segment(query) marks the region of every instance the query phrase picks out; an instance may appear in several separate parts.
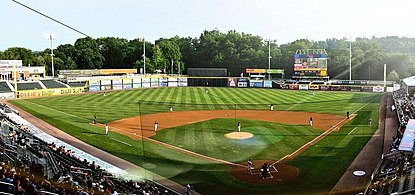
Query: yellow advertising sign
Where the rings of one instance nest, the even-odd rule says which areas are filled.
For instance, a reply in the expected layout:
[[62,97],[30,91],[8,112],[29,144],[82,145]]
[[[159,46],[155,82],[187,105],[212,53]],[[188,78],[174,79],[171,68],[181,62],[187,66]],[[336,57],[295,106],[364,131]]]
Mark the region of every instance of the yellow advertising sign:
[[266,73],[266,69],[246,69],[246,73]]
[[82,87],[74,87],[72,88],[60,88],[50,89],[30,90],[25,90],[17,91],[17,98],[40,97],[45,96],[65,95],[74,94],[79,94],[84,92],[86,88]]

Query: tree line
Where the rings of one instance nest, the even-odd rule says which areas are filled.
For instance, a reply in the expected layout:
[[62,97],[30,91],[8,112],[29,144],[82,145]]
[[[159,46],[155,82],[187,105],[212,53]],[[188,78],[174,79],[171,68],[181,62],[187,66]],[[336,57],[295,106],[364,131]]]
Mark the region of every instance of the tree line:
[[[284,69],[287,76],[292,76],[294,60],[293,56],[297,49],[326,49],[328,56],[328,75],[335,79],[349,79],[349,42],[348,38],[340,39],[327,39],[323,41],[313,41],[306,39],[300,39],[292,42],[279,45],[255,35],[233,31],[225,33],[215,30],[205,31],[198,37],[183,37],[161,38],[152,43],[139,38],[131,40],[114,37],[107,37],[94,39],[89,37],[79,39],[73,44],[63,44],[54,49],[54,63],[56,74],[58,70],[67,69],[84,69],[143,68],[144,64],[143,51],[145,43],[146,73],[162,72],[168,74],[186,74],[187,68],[205,67],[216,68],[227,68],[230,76],[238,76],[248,68],[268,68],[268,48],[270,43],[271,69]],[[415,74],[415,38],[398,37],[397,36],[377,38],[357,38],[351,42],[352,48],[352,78],[364,80],[383,80],[383,65],[387,64],[388,80],[398,80]],[[0,59],[9,60],[22,60],[25,66],[46,66],[47,75],[51,75],[51,53],[50,48],[40,51],[32,51],[25,48],[13,47],[0,52]]]

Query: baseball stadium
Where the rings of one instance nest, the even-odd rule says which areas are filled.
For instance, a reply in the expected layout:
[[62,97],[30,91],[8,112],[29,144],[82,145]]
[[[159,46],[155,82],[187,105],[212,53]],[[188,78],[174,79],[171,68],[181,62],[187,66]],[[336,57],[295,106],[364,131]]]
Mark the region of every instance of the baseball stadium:
[[[346,194],[373,191],[375,173],[385,166],[380,158],[392,136],[385,140],[385,133],[386,121],[394,112],[390,111],[392,92],[381,93],[386,90],[393,91],[393,87],[372,86],[368,83],[356,85],[342,85],[335,82],[299,82],[259,79],[255,77],[236,78],[232,77],[206,77],[210,74],[214,75],[224,70],[199,68],[188,72],[195,75],[204,74],[205,77],[186,76],[152,75],[97,77],[86,77],[77,71],[62,70],[67,80],[43,80],[28,82],[5,81],[2,86],[17,97],[4,102],[2,113],[4,117],[4,138],[12,131],[20,131],[29,137],[33,145],[45,143],[50,159],[38,162],[48,169],[45,176],[52,178],[68,166],[73,173],[95,171],[88,166],[72,160],[99,162],[103,161],[101,166],[124,187],[116,187],[117,191],[128,194],[142,193],[131,185],[131,181],[139,181],[158,189],[158,194],[182,194],[190,188],[196,194]],[[28,155],[26,151],[13,147],[13,141],[5,139],[4,156],[11,159]],[[84,154],[84,156],[70,155],[71,160],[52,154],[51,145],[60,145],[59,149]],[[265,73],[266,70],[246,69],[247,74]],[[124,72],[130,70],[100,70],[104,72]],[[36,85],[47,86],[43,89],[34,89]],[[44,140],[45,133],[54,138]],[[355,175],[356,171],[366,173],[362,175]],[[32,151],[30,159],[37,155]],[[358,88],[361,92],[352,92]]]
[[[353,2],[334,4],[323,1],[304,2],[268,1],[261,2],[241,1],[200,2],[186,1],[46,1],[13,0],[0,2],[3,15],[0,46],[9,47],[0,53],[0,194],[11,195],[182,195],[234,195],[314,194],[347,195],[398,195],[415,194],[415,160],[414,156],[415,112],[415,38],[410,38],[414,29],[407,28],[411,18],[404,14],[411,13],[409,2]],[[62,39],[57,39],[56,33],[47,33],[43,36],[50,47],[46,48],[32,37],[49,27],[50,23],[61,27]],[[385,35],[410,29],[409,34]],[[236,32],[238,28],[256,33]],[[359,33],[364,37],[344,37]],[[40,18],[34,17],[17,9],[21,9]],[[75,26],[88,29],[88,34]],[[61,21],[52,13],[66,19]]]

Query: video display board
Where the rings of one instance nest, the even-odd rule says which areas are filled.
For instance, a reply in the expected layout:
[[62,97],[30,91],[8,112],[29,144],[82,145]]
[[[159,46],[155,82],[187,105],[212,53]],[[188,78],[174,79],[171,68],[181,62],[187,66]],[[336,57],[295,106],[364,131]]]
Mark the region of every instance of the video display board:
[[[323,77],[327,77],[327,54],[323,53],[317,53],[319,54],[312,53],[308,53],[306,54],[294,54],[294,75],[292,75],[296,78],[304,78]],[[311,50],[307,52],[314,52],[317,50]],[[325,52],[325,50],[321,50],[323,51],[318,51],[321,52]]]

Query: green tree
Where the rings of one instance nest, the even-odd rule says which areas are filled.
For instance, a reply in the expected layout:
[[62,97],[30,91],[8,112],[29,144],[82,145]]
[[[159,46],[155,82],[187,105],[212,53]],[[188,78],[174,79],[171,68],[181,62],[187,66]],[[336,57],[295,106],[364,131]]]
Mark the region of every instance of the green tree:
[[22,64],[26,66],[29,64],[33,64],[34,58],[34,56],[31,50],[25,48],[17,47],[11,47],[13,48],[8,48],[8,49],[4,51],[3,56],[5,60],[22,60]]
[[387,79],[388,81],[392,81],[399,82],[400,79],[398,73],[394,70],[392,71],[387,75]]
[[100,49],[98,43],[93,39],[89,37],[85,37],[87,38],[82,38],[78,39],[75,43],[76,55],[75,61],[78,66],[78,68],[83,69],[98,69],[102,68],[105,59],[100,52]]
[[[181,59],[181,54],[179,46],[174,42],[170,40],[165,39],[161,39],[157,41],[156,42],[156,43],[162,52],[163,55],[165,59],[166,59],[170,62],[170,66],[167,70],[170,74],[173,74],[178,72],[178,66],[177,66]],[[171,67],[173,67],[173,70],[170,68]]]
[[155,47],[153,55],[153,62],[155,69],[160,70],[165,73],[166,70],[165,63],[168,60],[164,58],[163,53],[159,46],[157,45],[155,45]]
[[103,68],[128,68],[128,64],[125,63],[125,59],[127,56],[129,48],[128,47],[128,40],[124,39],[117,38],[111,37],[107,37],[103,38],[98,38],[97,41],[98,44],[100,49],[100,53],[102,54],[105,59],[104,63],[103,64]]

